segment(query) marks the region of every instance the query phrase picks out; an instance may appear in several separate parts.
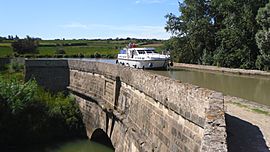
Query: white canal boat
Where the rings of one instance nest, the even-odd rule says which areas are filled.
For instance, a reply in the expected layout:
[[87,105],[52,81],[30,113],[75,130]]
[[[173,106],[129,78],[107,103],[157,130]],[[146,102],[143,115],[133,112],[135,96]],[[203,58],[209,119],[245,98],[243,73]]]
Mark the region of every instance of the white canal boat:
[[121,50],[116,61],[117,64],[121,64],[122,65],[131,67],[135,68],[146,69],[167,68],[169,65],[170,67],[170,55],[165,55],[157,53],[154,48],[126,48],[122,50]]

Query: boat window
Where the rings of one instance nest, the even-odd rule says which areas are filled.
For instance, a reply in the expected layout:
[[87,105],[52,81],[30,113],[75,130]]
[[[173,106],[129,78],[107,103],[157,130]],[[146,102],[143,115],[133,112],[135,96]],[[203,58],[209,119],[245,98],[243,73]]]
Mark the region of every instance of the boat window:
[[138,53],[141,54],[145,54],[145,51],[143,50],[138,50]]
[[120,54],[126,54],[126,50],[120,50]]
[[153,51],[152,50],[148,50],[145,52],[149,53],[153,53]]

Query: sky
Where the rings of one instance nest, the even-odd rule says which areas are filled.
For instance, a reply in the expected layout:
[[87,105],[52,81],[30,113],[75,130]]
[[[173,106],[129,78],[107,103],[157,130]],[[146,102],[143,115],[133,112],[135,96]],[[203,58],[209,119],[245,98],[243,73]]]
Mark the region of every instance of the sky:
[[54,39],[58,38],[73,39],[77,39],[84,38],[88,39],[105,38],[124,38],[128,37],[135,38],[147,38],[166,39],[170,38],[171,34],[166,32],[164,28],[166,23],[165,14],[172,13],[179,16],[178,5],[178,0],[0,0],[0,12],[1,16],[0,21],[0,36],[17,35],[21,38],[26,37],[26,35],[33,37],[39,37],[43,39]]

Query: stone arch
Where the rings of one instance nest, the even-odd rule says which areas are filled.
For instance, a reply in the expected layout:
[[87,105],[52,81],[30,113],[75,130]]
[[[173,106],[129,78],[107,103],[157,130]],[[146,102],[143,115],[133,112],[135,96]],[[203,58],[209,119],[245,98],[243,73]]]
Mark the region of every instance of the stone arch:
[[114,150],[115,150],[115,149],[110,138],[109,137],[104,131],[103,129],[99,128],[97,128],[92,134],[90,140],[104,145]]

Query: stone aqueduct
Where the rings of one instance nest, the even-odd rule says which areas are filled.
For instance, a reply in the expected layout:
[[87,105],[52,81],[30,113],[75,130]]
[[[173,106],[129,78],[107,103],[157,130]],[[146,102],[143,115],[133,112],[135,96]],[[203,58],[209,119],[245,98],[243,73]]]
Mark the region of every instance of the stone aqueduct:
[[94,132],[101,129],[105,132],[110,139],[115,150],[121,152],[152,151],[168,152],[211,151],[227,152],[226,135],[226,127],[224,113],[224,96],[220,93],[177,81],[161,76],[140,70],[104,63],[75,60],[26,60],[26,79],[34,77],[40,85],[53,91],[69,90],[74,95],[83,115],[83,119],[86,127],[88,137],[91,138]]

